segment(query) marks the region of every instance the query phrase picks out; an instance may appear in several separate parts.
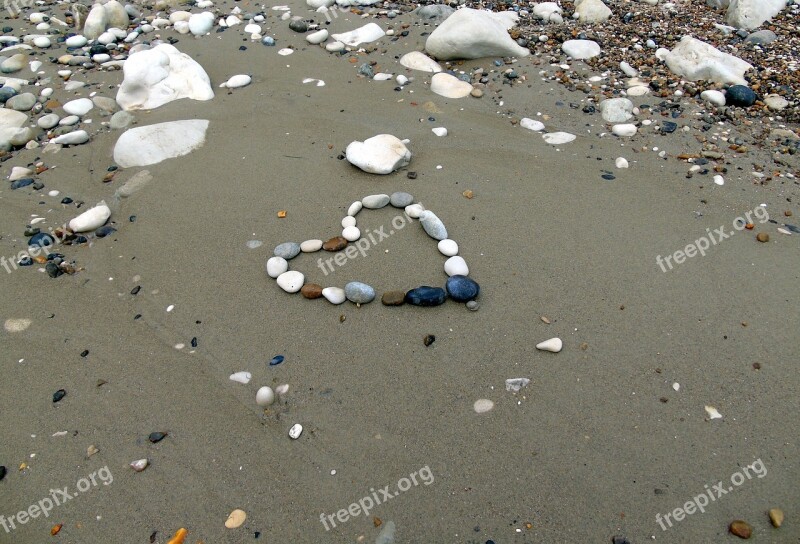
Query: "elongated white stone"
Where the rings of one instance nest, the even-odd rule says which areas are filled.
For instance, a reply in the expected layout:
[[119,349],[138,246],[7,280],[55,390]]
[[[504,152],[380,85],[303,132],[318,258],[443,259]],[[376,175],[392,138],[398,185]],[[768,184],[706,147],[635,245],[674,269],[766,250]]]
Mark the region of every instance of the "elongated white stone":
[[555,337],[542,342],[536,345],[536,348],[540,350],[556,353],[560,352],[563,346],[562,339]]
[[110,209],[103,201],[101,203],[76,217],[71,220],[68,225],[71,231],[77,233],[94,230],[105,224],[111,215]]
[[323,241],[318,239],[312,239],[304,241],[300,245],[301,251],[305,253],[312,253],[320,250],[323,245]]
[[335,305],[342,304],[346,299],[346,295],[344,289],[336,287],[327,287],[322,290],[323,297],[331,303]]
[[243,87],[250,84],[252,80],[250,76],[242,74],[232,76],[225,82],[219,85],[222,88],[230,88],[230,89]]
[[243,384],[248,384],[252,378],[251,372],[241,371],[231,374],[229,378],[232,381]]

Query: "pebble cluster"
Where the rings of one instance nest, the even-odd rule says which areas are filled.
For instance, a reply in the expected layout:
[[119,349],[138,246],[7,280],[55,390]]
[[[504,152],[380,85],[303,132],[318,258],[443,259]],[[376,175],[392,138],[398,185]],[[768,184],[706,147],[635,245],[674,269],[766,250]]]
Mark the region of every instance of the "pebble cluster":
[[442,305],[448,298],[456,302],[472,303],[469,309],[476,309],[476,299],[480,291],[479,284],[469,276],[469,269],[465,260],[460,256],[458,244],[449,238],[445,225],[433,212],[414,202],[414,198],[410,193],[396,192],[392,194],[372,194],[352,203],[341,223],[343,229],[341,235],[325,241],[313,239],[300,243],[284,242],[275,247],[272,257],[267,260],[266,269],[268,276],[275,279],[279,287],[288,293],[300,292],[306,299],[324,298],[334,305],[342,304],[347,300],[358,305],[369,303],[376,298],[376,291],[371,285],[357,281],[351,281],[342,288],[334,286],[323,287],[314,283],[305,283],[305,275],[297,270],[289,270],[289,261],[302,253],[313,253],[321,250],[336,252],[345,250],[349,243],[356,243],[361,237],[361,232],[358,228],[356,216],[363,209],[380,209],[390,205],[403,210],[410,219],[418,219],[425,233],[438,242],[437,248],[447,259],[444,264],[444,270],[448,277],[444,287],[421,286],[407,291],[387,291],[381,296],[382,304],[389,306],[410,305],[426,307]]

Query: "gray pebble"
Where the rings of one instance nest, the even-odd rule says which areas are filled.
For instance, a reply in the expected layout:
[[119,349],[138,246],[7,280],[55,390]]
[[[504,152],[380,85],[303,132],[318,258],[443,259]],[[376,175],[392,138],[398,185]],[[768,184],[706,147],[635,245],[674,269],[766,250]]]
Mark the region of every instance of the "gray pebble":
[[442,221],[430,210],[425,210],[420,216],[419,220],[423,228],[428,235],[437,240],[443,240],[448,238],[447,231]]
[[288,242],[277,245],[274,250],[274,255],[285,259],[289,260],[293,258],[298,255],[301,251],[300,244],[292,242]]
[[372,301],[376,296],[374,288],[361,282],[354,282],[356,281],[348,283],[345,287],[345,295],[347,299],[354,303],[365,304]]
[[409,205],[413,203],[413,197],[411,194],[404,192],[394,192],[390,197],[390,202],[391,206],[398,208],[404,208]]

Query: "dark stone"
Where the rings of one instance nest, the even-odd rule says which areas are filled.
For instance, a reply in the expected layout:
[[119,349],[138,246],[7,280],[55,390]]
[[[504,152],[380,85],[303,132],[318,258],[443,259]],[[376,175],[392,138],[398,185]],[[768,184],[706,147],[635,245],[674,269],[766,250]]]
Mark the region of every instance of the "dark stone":
[[748,107],[754,104],[757,99],[756,93],[749,88],[743,85],[735,85],[727,88],[726,99],[726,104],[730,106]]
[[626,538],[622,536],[615,536],[613,537],[612,538],[612,544],[630,544],[630,541]]
[[153,432],[148,436],[148,440],[152,443],[157,443],[164,439],[167,435],[167,433],[159,432]]
[[7,86],[3,86],[0,90],[0,102],[5,103],[9,99],[17,94],[17,91],[12,88]]
[[289,23],[289,28],[295,32],[304,33],[308,31],[308,25],[305,21],[301,20],[294,20]]
[[110,226],[106,225],[99,228],[95,231],[95,236],[98,238],[103,238],[112,234],[117,230]]
[[323,250],[334,252],[339,251],[347,246],[348,243],[346,239],[340,236],[336,236],[323,243]]
[[369,63],[364,63],[359,67],[358,74],[362,75],[370,79],[374,78],[374,71],[372,67]]
[[12,190],[25,187],[33,184],[34,180],[31,178],[23,178],[12,182],[10,186]]
[[136,286],[131,290],[130,294],[133,295],[137,295],[141,288],[141,286]]
[[37,191],[42,189],[46,186],[41,182],[35,182],[32,184],[32,188]]
[[67,205],[73,203],[73,199],[72,199],[69,197],[64,197],[61,202],[63,204]]
[[30,237],[40,233],[41,231],[39,228],[33,227],[29,225],[24,232],[23,235],[26,236]]
[[276,355],[270,360],[269,365],[270,366],[276,366],[280,364],[284,361],[285,357],[282,355]]
[[198,345],[198,341],[197,337],[193,337],[190,342],[190,344],[192,348],[196,348]]
[[410,179],[416,179],[417,177],[417,173],[413,171],[409,171],[408,173],[407,171],[407,178]]
[[405,301],[405,291],[388,291],[383,294],[381,300],[384,305],[389,306],[396,306],[403,305]]
[[52,399],[53,403],[56,403],[62,400],[66,395],[66,391],[64,389],[60,389],[54,393]]
[[49,247],[56,243],[52,236],[51,236],[45,232],[39,232],[41,233],[35,234],[28,239],[28,247],[32,247],[37,246],[44,248]]
[[665,121],[664,121],[661,126],[660,130],[662,134],[667,134],[675,132],[677,128],[677,124],[673,122]]
[[422,286],[406,292],[405,300],[408,304],[427,307],[440,305],[444,303],[446,299],[446,294],[444,289],[436,287]]
[[52,278],[56,278],[63,274],[63,272],[60,267],[53,262],[48,262],[45,266],[46,273]]
[[300,291],[302,296],[308,299],[316,299],[322,297],[322,286],[314,283],[308,283],[302,286]]
[[459,275],[453,275],[446,280],[446,290],[451,299],[457,302],[466,302],[474,299],[478,296],[480,289],[479,284],[467,276]]
[[7,473],[7,468],[4,466],[0,466],[0,481],[2,481],[5,477]]
[[18,263],[19,266],[30,266],[34,263],[30,256],[24,256]]
[[89,353],[89,350],[85,350],[81,352],[80,356],[83,358],[87,357]]
[[423,344],[427,347],[434,343],[436,339],[435,335],[430,335],[430,334],[425,336],[423,340]]
[[609,173],[605,173],[607,174],[602,174],[601,178],[610,181],[616,179],[614,175]]

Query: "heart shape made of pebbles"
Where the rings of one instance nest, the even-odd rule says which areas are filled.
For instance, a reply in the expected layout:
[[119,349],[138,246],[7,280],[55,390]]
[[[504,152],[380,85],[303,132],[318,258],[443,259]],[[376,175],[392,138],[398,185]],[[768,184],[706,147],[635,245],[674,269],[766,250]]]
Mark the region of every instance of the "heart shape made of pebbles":
[[375,289],[366,283],[355,281],[347,283],[343,288],[335,286],[324,287],[313,283],[306,283],[304,274],[295,270],[289,270],[289,261],[301,253],[313,253],[322,250],[333,252],[345,251],[351,243],[362,252],[371,246],[369,240],[363,237],[357,226],[356,215],[363,209],[380,209],[390,205],[404,211],[407,218],[419,220],[424,231],[432,238],[438,241],[438,249],[447,259],[444,264],[444,270],[448,277],[444,287],[421,286],[407,291],[388,291],[381,296],[382,303],[390,307],[405,304],[426,307],[442,305],[449,297],[453,301],[467,303],[468,308],[477,309],[476,299],[480,290],[479,284],[469,277],[469,269],[463,258],[458,255],[458,244],[449,238],[444,224],[433,212],[414,202],[413,195],[403,192],[396,192],[391,195],[383,194],[370,195],[352,203],[348,209],[347,215],[342,221],[342,234],[326,241],[314,239],[300,243],[292,242],[280,243],[274,250],[274,255],[267,260],[266,269],[268,276],[276,280],[279,287],[288,293],[300,292],[305,298],[314,299],[323,297],[335,306],[348,300],[358,305],[372,302],[376,296]]

